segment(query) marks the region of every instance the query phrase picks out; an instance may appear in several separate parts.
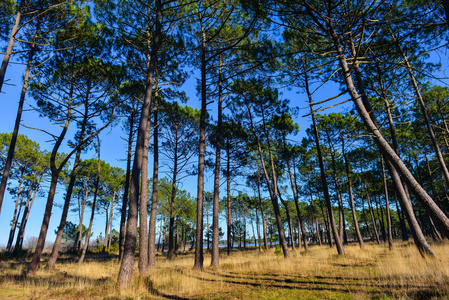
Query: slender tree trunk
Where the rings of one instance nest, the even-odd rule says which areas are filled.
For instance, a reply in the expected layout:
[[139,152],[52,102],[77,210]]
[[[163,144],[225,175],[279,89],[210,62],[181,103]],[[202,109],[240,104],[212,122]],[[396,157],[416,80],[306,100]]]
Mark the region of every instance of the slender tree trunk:
[[[8,150],[7,158],[3,170],[2,177],[0,183],[0,214],[1,212],[2,204],[11,166],[14,155],[16,143],[20,125],[21,118],[23,110],[23,106],[25,99],[27,88],[28,86],[29,76],[34,55],[36,51],[35,46],[35,41],[37,37],[37,31],[33,40],[33,42],[29,55],[26,69],[23,82],[15,123],[10,143]],[[3,82],[4,76],[8,62],[7,61],[5,67],[3,71],[3,63],[2,68],[0,71],[0,93]],[[16,17],[16,21],[14,24],[16,28],[12,30],[18,31],[17,30],[16,22],[18,23],[17,16]],[[3,62],[4,64],[7,55],[5,54],[4,60]],[[20,21],[20,14],[18,11],[19,19]],[[11,31],[11,36],[13,33]],[[12,40],[14,43],[14,38]],[[6,59],[9,61],[9,58]]]
[[257,207],[255,207],[256,226],[257,233],[258,245],[258,249],[260,253],[261,251],[261,243],[260,226],[259,219],[257,211]]
[[213,220],[213,234],[212,243],[211,266],[219,266],[219,197],[220,175],[221,144],[222,132],[222,101],[223,97],[222,78],[221,58],[220,56],[219,77],[219,81],[218,85],[219,89],[218,110],[218,118],[216,142],[216,158],[214,174],[214,185]]
[[94,217],[95,213],[97,196],[98,196],[100,178],[101,170],[100,149],[100,141],[97,135],[98,147],[98,154],[97,173],[95,185],[95,189],[94,198],[92,203],[92,207],[91,216],[88,229],[87,231],[86,238],[83,248],[82,253],[77,263],[78,267],[79,266],[83,263],[87,250],[91,233]]
[[281,197],[280,192],[279,194],[279,198],[284,207],[286,213],[288,228],[290,236],[292,251],[296,251],[294,238],[293,235],[291,220],[289,211],[287,202],[284,201]]
[[167,221],[167,217],[168,216],[164,215],[163,223],[162,234],[162,247],[161,252],[164,253],[166,244],[166,230],[167,226],[166,225]]
[[113,218],[113,211],[115,199],[116,192],[114,191],[113,201],[112,201],[111,205],[111,209],[109,219],[110,220],[109,225],[109,231],[108,229],[109,235],[109,239],[107,245],[108,252],[110,252],[110,249],[112,240]]
[[267,229],[265,217],[263,208],[261,195],[260,188],[260,177],[259,166],[258,164],[257,177],[258,183],[257,185],[258,191],[259,205],[261,212],[262,221],[263,229],[264,243],[265,251],[269,251],[268,250]]
[[116,193],[114,190],[113,196],[110,207],[109,216],[108,215],[106,219],[105,232],[105,236],[103,246],[102,253],[105,253],[105,249],[108,248],[108,243],[109,241],[108,234],[112,234],[109,232],[109,228],[112,223],[112,219],[113,205],[115,198]]
[[[308,185],[309,193],[311,201],[310,205],[311,205],[312,220],[312,224],[314,221],[316,228],[316,233],[318,241],[320,246],[322,246],[321,229],[319,225],[315,210],[315,208],[312,191],[311,188],[309,175],[308,177]],[[313,229],[313,226],[312,227]]]
[[337,175],[335,161],[335,150],[330,138],[329,133],[327,133],[327,137],[330,150],[331,157],[332,163],[332,167],[333,177],[335,185],[339,210],[339,232],[340,238],[344,238],[344,243],[347,244],[347,239],[345,227],[345,221],[344,210],[341,196],[340,187]]
[[345,165],[346,174],[348,181],[349,193],[351,210],[352,212],[354,229],[361,249],[364,249],[364,245],[362,235],[361,235],[358,223],[355,206],[354,199],[353,195],[352,182],[349,170],[349,165],[347,157],[345,151],[344,141],[343,134],[340,135],[341,138],[342,144],[342,151],[344,159]]
[[[296,172],[294,177],[293,178],[291,170],[290,161],[288,157],[286,161],[287,163],[287,168],[289,176],[291,188],[293,193],[297,215],[299,226],[301,229],[302,235],[305,251],[308,251],[308,247],[307,236],[302,219],[301,213],[299,205],[299,201],[298,196],[296,182]],[[283,143],[285,149],[287,145],[285,133],[284,135],[283,133]],[[301,244],[299,240],[299,245],[298,243],[299,248],[301,248]],[[298,234],[301,235],[300,231]]]
[[230,256],[232,255],[232,211],[231,192],[231,188],[230,167],[230,145],[229,140],[227,140],[226,147],[227,160],[226,171],[227,193],[227,255]]
[[[147,225],[148,205],[148,162],[149,142],[149,138],[151,127],[151,115],[148,115],[148,119],[146,123],[146,127],[145,131],[143,151],[142,155],[141,172],[140,194],[139,217],[139,226],[140,230],[139,235],[139,253],[138,268],[140,274],[145,275],[148,271],[148,261],[149,257],[148,250],[148,229]],[[154,108],[157,109],[157,101],[155,99]],[[157,95],[155,98],[157,99]],[[150,107],[151,110],[151,104]]]
[[380,241],[376,223],[371,203],[370,196],[366,183],[364,183],[364,186],[368,204],[368,208],[370,213],[371,219],[373,226],[374,232],[374,236],[376,240],[377,243],[380,244]]
[[202,270],[204,257],[203,256],[203,203],[204,181],[205,155],[205,149],[206,145],[205,142],[206,138],[205,134],[206,126],[207,85],[206,78],[206,41],[205,28],[201,22],[201,32],[202,36],[201,49],[201,101],[200,124],[200,134],[198,152],[199,150],[198,167],[197,203],[197,212],[196,235],[196,240],[194,269],[198,270]]
[[84,183],[84,188],[85,190],[84,197],[81,204],[80,213],[79,223],[78,227],[77,240],[76,245],[77,251],[81,251],[83,247],[82,239],[83,237],[83,223],[85,208],[87,201],[87,200],[89,193],[89,179],[85,179],[87,180]]
[[385,243],[387,241],[385,227],[383,213],[381,205],[379,204],[380,200],[380,195],[376,195],[378,196],[374,198],[376,206],[377,219],[378,219],[381,228],[382,238]]
[[84,101],[84,113],[78,144],[80,146],[76,152],[73,169],[72,170],[69,183],[66,194],[63,209],[59,226],[57,234],[47,266],[47,268],[51,269],[55,268],[55,265],[58,257],[63,234],[64,229],[69,209],[72,194],[78,170],[82,148],[81,146],[84,142],[84,138],[87,124],[88,120],[88,113],[89,109],[88,100],[90,93],[90,85],[88,85],[87,90]]
[[265,125],[263,130],[267,139],[270,159],[270,163],[272,171],[271,173],[273,185],[271,184],[270,180],[265,164],[264,160],[260,141],[255,131],[253,123],[251,111],[248,103],[246,103],[247,109],[250,119],[250,125],[251,131],[256,138],[257,144],[257,148],[262,168],[266,182],[267,187],[269,191],[271,201],[273,206],[276,223],[278,229],[279,237],[279,242],[284,254],[284,258],[288,258],[290,256],[284,233],[277,196],[277,185],[276,180],[274,163],[272,154],[271,149],[270,140]]
[[176,193],[177,191],[176,187],[177,167],[177,141],[176,139],[175,148],[175,159],[173,168],[174,172],[173,171],[172,188],[171,195],[170,210],[169,231],[169,247],[167,257],[169,260],[173,258],[174,250],[174,214]]
[[29,215],[38,191],[40,186],[41,181],[44,175],[45,169],[40,176],[38,181],[35,187],[34,188],[34,193],[32,197],[31,201],[28,205],[28,201],[27,203],[23,214],[21,223],[14,250],[14,254],[17,255],[22,249],[25,231]]
[[388,240],[389,248],[390,250],[394,247],[393,246],[392,225],[389,204],[389,197],[387,181],[385,172],[384,161],[382,156],[381,155],[382,174],[383,178],[384,188],[386,203],[386,215],[387,219],[388,235]]
[[67,109],[67,114],[63,128],[53,147],[50,158],[51,180],[43,219],[40,232],[33,257],[28,267],[26,276],[32,277],[34,276],[40,261],[41,256],[45,245],[45,241],[52,211],[53,203],[59,176],[64,166],[70,157],[66,157],[64,161],[60,163],[59,167],[56,167],[56,158],[60,146],[67,132],[71,119],[72,100],[74,88],[74,83],[72,78],[68,100]]
[[[148,251],[149,258],[148,259],[148,264],[150,268],[156,268],[156,250],[155,246],[156,236],[156,224],[157,214],[158,194],[159,180],[158,182],[159,160],[159,144],[158,140],[159,134],[159,127],[158,112],[159,106],[157,106],[154,115],[153,145],[153,179],[152,186],[151,209],[149,228]],[[157,98],[158,103],[160,98]],[[176,177],[174,180],[176,181]]]
[[15,230],[18,222],[18,218],[20,214],[20,210],[18,214],[18,210],[20,201],[21,191],[23,180],[24,169],[22,169],[18,187],[17,192],[17,196],[16,198],[14,211],[13,218],[11,223],[11,227],[9,236],[7,246],[6,248],[7,252],[11,252],[12,245],[13,239],[14,241]]
[[126,223],[127,211],[130,179],[132,155],[132,148],[134,132],[134,110],[129,119],[129,126],[130,126],[129,130],[128,139],[127,160],[126,173],[125,178],[123,199],[122,202],[122,206],[120,222],[119,245],[119,261],[121,261],[123,257],[125,237]]
[[313,102],[309,87],[307,73],[305,73],[305,86],[309,101],[310,110],[311,112],[315,139],[321,175],[324,196],[328,214],[329,218],[330,228],[328,229],[332,230],[333,236],[337,247],[337,251],[339,255],[345,255],[344,251],[343,244],[339,235],[337,229],[330,199],[325,171],[324,168],[324,164],[321,152],[321,149],[319,141],[319,135],[317,127],[315,113],[313,107]]
[[[14,22],[11,31],[6,51],[0,68],[0,93],[1,93],[8,64],[11,57],[15,40],[15,37],[18,31],[23,9],[24,1],[22,0],[21,1],[17,10]],[[1,194],[0,207],[1,209],[1,202],[3,199],[3,194]],[[6,182],[5,184],[5,188],[3,188],[3,193],[4,193],[6,186]]]
[[[129,201],[129,207],[123,258],[122,258],[116,286],[118,290],[128,287],[131,281],[134,262],[134,255],[136,247],[137,230],[138,208],[139,186],[142,167],[142,162],[145,140],[145,135],[147,134],[148,122],[150,113],[153,85],[157,59],[157,56],[161,31],[161,13],[162,9],[161,0],[157,0],[156,7],[156,30],[154,37],[152,53],[151,58],[147,56],[147,78],[144,102],[142,108],[138,130],[135,154],[131,178]],[[147,40],[150,41],[150,33],[148,28],[147,36]],[[147,47],[150,48],[150,42]]]

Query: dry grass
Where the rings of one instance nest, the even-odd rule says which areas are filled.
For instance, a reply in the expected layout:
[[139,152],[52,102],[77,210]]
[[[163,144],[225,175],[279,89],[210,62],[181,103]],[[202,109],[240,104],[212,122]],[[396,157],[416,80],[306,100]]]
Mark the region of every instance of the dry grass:
[[[193,253],[181,254],[171,261],[167,261],[162,255],[158,255],[157,268],[150,271],[149,276],[135,276],[131,287],[117,294],[114,287],[119,265],[116,257],[90,257],[85,264],[79,267],[68,257],[53,270],[40,269],[35,277],[26,279],[23,275],[27,266],[20,262],[4,261],[0,263],[0,299],[199,299],[373,299],[412,299],[445,298],[449,297],[449,258],[446,254],[449,250],[449,244],[431,245],[438,259],[422,259],[413,244],[397,243],[391,252],[385,245],[366,244],[366,250],[360,250],[356,244],[345,247],[346,254],[343,258],[336,255],[336,250],[325,247],[312,246],[309,252],[293,253],[291,258],[286,260],[275,255],[273,248],[267,253],[260,253],[256,250],[234,252],[231,258],[221,254],[219,268],[206,267],[202,272],[193,270]],[[210,256],[206,253],[204,266],[209,266]]]

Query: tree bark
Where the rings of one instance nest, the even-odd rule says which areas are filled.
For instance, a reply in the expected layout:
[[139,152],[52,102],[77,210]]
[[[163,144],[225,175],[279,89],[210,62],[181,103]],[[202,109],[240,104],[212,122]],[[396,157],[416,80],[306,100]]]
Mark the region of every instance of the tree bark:
[[[151,209],[149,227],[148,250],[148,262],[149,268],[156,268],[156,263],[155,259],[156,257],[156,247],[155,243],[156,239],[156,223],[157,215],[158,193],[158,186],[159,156],[159,144],[158,140],[159,134],[159,128],[158,111],[159,107],[157,105],[157,111],[155,111],[154,116],[153,144],[154,151],[153,152],[153,179],[152,186]],[[159,99],[155,100],[158,101]]]
[[348,181],[350,203],[353,219],[353,223],[358,242],[361,249],[364,249],[364,244],[362,236],[359,227],[356,212],[353,194],[352,183],[352,182],[349,170],[349,165],[346,153],[345,152],[344,139],[342,134],[340,135],[342,142],[342,153],[344,158],[346,174]]
[[[7,68],[12,52],[15,40],[15,36],[17,33],[19,28],[19,24],[21,19],[24,2],[24,0],[21,0],[21,1],[18,8],[10,35],[6,51],[0,68],[0,93],[1,93]],[[1,204],[3,199],[3,195],[6,187],[6,182],[5,184],[5,188],[3,188],[0,201],[0,210],[1,208]]]
[[21,223],[14,250],[14,254],[17,255],[22,249],[25,231],[29,215],[38,191],[40,186],[40,184],[45,172],[45,168],[44,166],[44,170],[40,176],[38,181],[35,187],[34,188],[34,193],[32,197],[31,202],[26,204]]
[[11,227],[7,245],[6,250],[7,252],[11,252],[12,245],[13,239],[14,241],[15,230],[18,222],[18,218],[20,214],[20,210],[18,214],[18,210],[20,201],[21,191],[23,180],[24,169],[22,169],[18,187],[17,191],[17,195],[15,203],[14,213],[13,214],[13,218],[11,222]]
[[285,211],[286,211],[287,221],[290,237],[292,251],[296,251],[295,243],[293,233],[291,220],[289,211],[287,202],[284,201],[279,194],[279,198],[284,207]]
[[230,144],[228,139],[226,145],[227,160],[226,171],[227,193],[227,255],[230,256],[232,255],[232,211],[231,192],[231,188],[230,167]]
[[132,148],[134,132],[134,110],[129,119],[129,127],[130,125],[128,137],[127,162],[126,171],[125,177],[124,190],[122,204],[121,219],[120,223],[119,244],[119,261],[121,261],[123,257],[125,236],[128,199],[129,191],[131,167],[132,153]]
[[364,183],[364,186],[368,204],[368,208],[370,213],[371,219],[373,226],[374,232],[374,236],[376,240],[377,244],[380,244],[380,241],[376,223],[371,203],[370,196],[366,183]]
[[393,245],[392,226],[391,217],[390,213],[389,202],[389,197],[387,181],[385,172],[384,161],[382,156],[381,155],[382,174],[383,178],[384,188],[386,203],[386,216],[387,220],[388,234],[387,233],[388,238],[389,250],[393,249]]
[[[325,172],[324,168],[324,164],[321,152],[321,148],[319,140],[319,135],[317,127],[315,113],[313,107],[313,102],[309,87],[307,73],[304,74],[306,92],[308,96],[310,109],[311,112],[314,131],[315,140],[317,151],[317,155],[318,157],[322,183],[324,196],[329,219],[330,227],[327,228],[332,231],[336,246],[337,246],[337,251],[340,256],[345,254],[342,241],[338,233],[333,212],[329,194],[327,181]],[[330,243],[332,239],[329,237]]]
[[174,153],[175,153],[174,158],[173,174],[172,183],[171,199],[170,204],[170,209],[169,232],[169,247],[167,257],[169,260],[173,258],[174,250],[174,218],[175,200],[177,191],[176,182],[177,178],[178,160],[177,151],[178,153],[178,141],[176,138]]
[[100,178],[101,170],[100,149],[100,141],[98,137],[97,135],[98,147],[98,154],[97,173],[95,185],[95,191],[92,206],[91,216],[85,242],[83,248],[82,253],[77,263],[78,267],[79,266],[83,263],[87,250],[89,243],[90,236],[94,218],[95,213],[97,196],[98,196]]
[[[29,54],[20,97],[19,102],[14,128],[12,134],[11,140],[8,151],[7,157],[4,168],[2,173],[2,177],[0,183],[0,214],[1,211],[4,195],[5,192],[15,150],[15,147],[19,130],[21,118],[23,110],[23,106],[25,99],[28,86],[29,76],[34,55],[36,51],[36,45],[35,43],[39,30],[37,30],[34,36],[33,40]],[[0,92],[1,94],[1,89],[8,62],[9,62],[8,51],[10,57],[12,50],[12,45],[8,44],[8,47],[6,51],[0,72]],[[14,39],[15,33],[12,32],[17,32],[17,27],[20,20],[21,11],[21,7],[19,7],[13,29],[12,29],[9,43],[14,43]]]
[[219,266],[219,198],[220,176],[221,149],[222,129],[222,104],[223,98],[222,75],[221,58],[220,56],[219,77],[218,88],[219,88],[218,111],[218,117],[216,143],[216,158],[214,174],[214,189],[213,212],[213,232],[212,243],[211,266]]
[[[118,290],[128,287],[131,281],[134,262],[134,255],[136,247],[137,227],[139,186],[142,167],[142,162],[145,140],[145,135],[147,134],[148,122],[150,113],[153,85],[157,59],[157,56],[161,31],[161,11],[162,9],[161,0],[157,0],[156,25],[156,31],[154,35],[154,39],[152,53],[151,57],[147,57],[147,78],[144,102],[142,109],[138,130],[135,154],[131,178],[130,189],[128,218],[124,249],[124,254],[121,263],[116,286]],[[150,41],[150,33],[148,32],[147,40]],[[148,43],[148,50],[150,50],[150,43]]]
[[261,195],[260,188],[260,179],[259,164],[258,166],[257,175],[258,183],[257,188],[258,186],[258,191],[259,205],[261,212],[262,221],[263,229],[264,243],[265,251],[268,251],[268,246],[267,233],[266,222],[263,208]]

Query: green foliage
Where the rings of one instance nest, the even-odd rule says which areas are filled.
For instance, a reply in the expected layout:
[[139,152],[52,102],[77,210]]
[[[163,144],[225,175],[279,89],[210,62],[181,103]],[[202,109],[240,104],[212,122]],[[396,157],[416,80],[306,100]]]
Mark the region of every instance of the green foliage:
[[278,243],[275,248],[274,253],[276,256],[282,256],[283,254],[283,252],[281,247]]

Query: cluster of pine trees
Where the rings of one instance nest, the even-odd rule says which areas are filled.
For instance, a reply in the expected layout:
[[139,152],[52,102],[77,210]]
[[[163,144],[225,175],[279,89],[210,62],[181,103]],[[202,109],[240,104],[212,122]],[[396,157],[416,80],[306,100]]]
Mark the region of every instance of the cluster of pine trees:
[[[82,261],[86,252],[96,208],[104,206],[106,213],[105,240],[112,228],[114,202],[120,197],[120,266],[117,289],[127,287],[131,280],[137,244],[139,249],[139,272],[144,274],[155,265],[157,220],[161,217],[159,236],[168,235],[168,259],[189,242],[195,250],[194,269],[203,269],[204,241],[211,250],[211,265],[219,265],[220,211],[226,216],[228,256],[235,240],[246,243],[247,224],[252,224],[254,240],[268,248],[268,238],[277,240],[286,259],[297,242],[307,250],[309,242],[335,244],[338,254],[344,255],[344,244],[354,239],[363,249],[363,239],[368,237],[380,244],[382,239],[392,247],[394,236],[412,237],[422,256],[434,256],[425,236],[439,240],[449,237],[448,200],[446,189],[449,183],[447,159],[449,129],[447,124],[449,91],[437,74],[441,65],[435,61],[436,54],[446,55],[448,33],[445,1],[298,0],[166,1],[144,1],[8,0],[0,3],[1,37],[6,47],[0,71],[0,92],[11,56],[26,65],[13,134],[2,136],[2,176],[0,186],[0,209],[9,179],[15,179],[16,208],[8,251],[20,251],[28,213],[44,176],[49,183],[41,232],[26,276],[34,276],[42,255],[58,183],[64,180],[66,190],[60,223],[48,266],[55,267],[71,201],[78,198],[79,222],[77,243]],[[37,113],[60,127],[59,132],[48,133],[53,141],[51,151],[42,153],[37,144],[18,134],[27,94],[34,101],[29,103]],[[127,133],[126,171],[115,168],[100,160],[100,135],[105,129],[119,126]],[[191,76],[196,76],[200,109],[191,108],[182,85]],[[306,102],[311,124],[302,140],[294,139],[300,128],[294,123]],[[187,176],[197,177],[196,210],[189,194],[179,188]],[[81,241],[84,207],[90,201],[91,216],[85,242]],[[324,114],[319,112],[346,102],[353,103],[347,112]],[[316,91],[331,86],[340,87],[329,99],[317,99]],[[279,91],[281,87],[298,91],[298,99],[285,100]],[[80,157],[89,149],[97,151],[98,159],[84,160]],[[206,175],[213,180],[213,193],[204,190]],[[12,250],[15,227],[20,227],[18,240]],[[244,182],[247,192],[231,193]],[[61,153],[62,143],[68,143],[71,152]],[[227,195],[220,201],[220,187],[224,184]],[[76,127],[76,134],[68,139],[68,128]],[[159,180],[161,170],[167,177]]]

